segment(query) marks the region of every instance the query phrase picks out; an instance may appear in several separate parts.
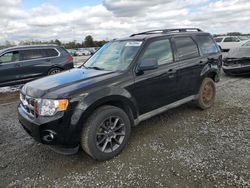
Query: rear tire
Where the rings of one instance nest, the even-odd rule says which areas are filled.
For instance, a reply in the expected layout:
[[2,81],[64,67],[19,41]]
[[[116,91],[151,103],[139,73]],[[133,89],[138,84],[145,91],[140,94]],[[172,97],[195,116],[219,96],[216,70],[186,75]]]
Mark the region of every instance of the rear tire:
[[216,92],[215,82],[210,78],[205,78],[202,83],[199,92],[198,97],[196,101],[197,106],[203,110],[207,109],[213,106],[215,100]]
[[89,155],[96,160],[101,161],[107,160],[112,158],[117,155],[123,150],[127,143],[131,132],[131,128],[130,121],[127,114],[121,109],[117,107],[113,106],[103,106],[99,108],[89,117],[84,126],[81,135],[81,145],[84,151]]
[[51,68],[48,73],[48,75],[52,75],[60,73],[62,70],[63,69],[59,68],[55,67],[56,68]]

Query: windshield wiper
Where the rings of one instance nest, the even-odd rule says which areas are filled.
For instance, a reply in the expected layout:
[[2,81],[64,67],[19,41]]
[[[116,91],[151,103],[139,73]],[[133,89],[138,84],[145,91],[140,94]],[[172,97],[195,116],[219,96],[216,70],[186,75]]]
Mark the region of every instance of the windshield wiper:
[[103,70],[104,70],[106,69],[102,68],[95,66],[91,66],[93,67],[85,67],[88,69]]

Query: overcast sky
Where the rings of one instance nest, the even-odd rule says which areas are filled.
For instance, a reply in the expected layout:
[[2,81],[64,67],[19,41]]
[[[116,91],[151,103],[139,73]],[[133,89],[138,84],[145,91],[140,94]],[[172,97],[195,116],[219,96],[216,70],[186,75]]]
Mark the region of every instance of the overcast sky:
[[0,5],[0,42],[2,43],[7,40],[11,41],[32,40],[43,40],[58,39],[64,41],[69,41],[73,40],[82,41],[86,35],[91,35],[96,39],[111,39],[130,35],[132,33],[151,29],[185,27],[198,27],[206,31],[213,33],[222,33],[236,31],[246,33],[250,33],[250,0],[155,0],[71,0],[1,0]]

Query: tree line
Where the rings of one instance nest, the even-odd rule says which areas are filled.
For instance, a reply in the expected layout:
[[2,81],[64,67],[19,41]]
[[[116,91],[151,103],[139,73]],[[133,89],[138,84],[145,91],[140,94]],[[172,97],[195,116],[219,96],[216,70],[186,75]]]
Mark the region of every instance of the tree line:
[[[21,41],[20,40],[19,45],[40,45],[51,44],[55,44],[61,46],[63,46],[68,49],[86,48],[87,47],[100,47],[107,43],[109,41],[103,40],[99,41],[92,39],[94,38],[90,35],[89,35],[85,37],[84,41],[80,42],[77,42],[76,40],[68,42],[63,42],[57,39],[56,40],[44,41],[35,40],[27,41]],[[6,41],[5,44],[0,46],[0,49],[9,47],[14,46],[16,45],[10,42],[11,41]]]

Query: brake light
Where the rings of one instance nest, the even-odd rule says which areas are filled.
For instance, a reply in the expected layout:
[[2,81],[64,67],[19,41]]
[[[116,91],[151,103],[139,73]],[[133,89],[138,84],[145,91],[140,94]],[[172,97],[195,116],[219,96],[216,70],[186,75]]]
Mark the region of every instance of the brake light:
[[69,62],[73,62],[73,57],[72,56],[68,56],[68,60]]

